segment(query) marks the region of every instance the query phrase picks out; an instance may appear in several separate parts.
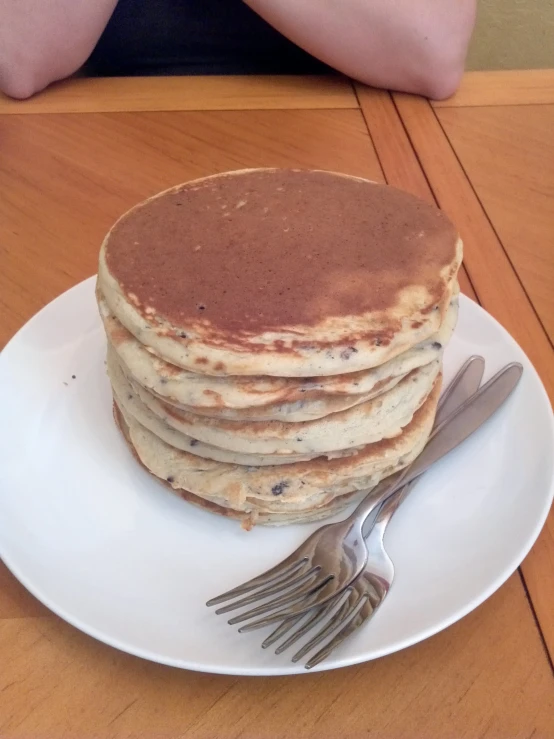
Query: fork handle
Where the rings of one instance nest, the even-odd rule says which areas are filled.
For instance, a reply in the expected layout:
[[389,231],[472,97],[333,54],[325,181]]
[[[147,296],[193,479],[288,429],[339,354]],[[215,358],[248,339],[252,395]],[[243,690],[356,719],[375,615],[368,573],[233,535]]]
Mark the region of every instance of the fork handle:
[[375,526],[381,526],[384,530],[401,503],[405,500],[416,483],[417,479],[410,482],[398,489],[387,498],[381,507],[375,521]]
[[[473,355],[466,360],[442,394],[438,404],[432,433],[436,432],[441,425],[470,398],[477,392],[481,383],[485,366],[485,362],[483,356]],[[387,519],[382,532],[395,511],[400,504],[405,499],[415,482],[405,485],[402,492],[394,493],[382,504],[377,517],[370,526],[370,515],[366,517],[362,529],[363,535],[366,539],[371,530],[378,522],[382,525],[383,518],[387,513]],[[399,485],[399,475],[380,485],[381,489],[395,482]]]
[[519,363],[511,363],[498,373],[468,400],[464,403],[445,420],[433,435],[424,450],[414,463],[395,475],[383,481],[362,500],[351,515],[345,520],[362,527],[370,514],[403,484],[407,484],[427,470],[432,464],[444,456],[461,443],[493,415],[509,396],[520,380],[523,369]]

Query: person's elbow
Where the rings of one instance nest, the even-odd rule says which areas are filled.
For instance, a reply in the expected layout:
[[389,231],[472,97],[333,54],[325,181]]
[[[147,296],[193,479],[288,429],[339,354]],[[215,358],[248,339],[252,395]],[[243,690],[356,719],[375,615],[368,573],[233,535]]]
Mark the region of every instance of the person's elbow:
[[35,53],[22,54],[18,53],[8,54],[0,54],[0,91],[9,97],[22,100],[27,99],[46,88],[50,84],[73,74],[79,67],[79,61],[62,53],[55,54],[48,50],[43,52],[39,49],[35,49]]
[[376,58],[374,49],[370,49],[370,55],[362,61],[363,54],[358,57],[359,68],[343,70],[348,74],[371,86],[380,87],[419,95],[436,100],[446,99],[455,93],[464,74],[466,57],[473,23],[468,20],[467,29],[453,28],[449,34],[441,26],[420,28],[415,32],[411,27],[407,34],[405,28],[396,40],[399,51],[393,55],[389,42]]
[[54,80],[50,64],[46,58],[41,58],[41,54],[24,54],[15,52],[10,54],[4,47],[4,53],[0,54],[0,91],[9,97],[22,100],[29,98],[41,90]]
[[476,6],[475,0],[464,0],[451,8],[451,12],[445,12],[440,20],[429,17],[426,24],[420,29],[420,52],[417,57],[420,63],[419,74],[419,93],[432,99],[441,100],[452,96],[458,88],[464,73],[467,54],[475,22]]
[[37,76],[34,70],[0,63],[0,91],[11,98],[22,100],[27,99],[31,97],[45,86],[38,83]]
[[465,64],[463,58],[456,58],[452,59],[451,55],[439,53],[431,56],[428,62],[419,71],[418,77],[414,91],[415,92],[433,100],[443,100],[449,98],[455,93],[459,86],[464,73]]

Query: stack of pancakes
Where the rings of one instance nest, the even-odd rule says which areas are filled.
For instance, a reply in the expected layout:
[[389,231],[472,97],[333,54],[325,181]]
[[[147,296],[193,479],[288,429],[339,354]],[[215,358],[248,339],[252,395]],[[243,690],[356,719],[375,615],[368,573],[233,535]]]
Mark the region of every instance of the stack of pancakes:
[[100,256],[97,297],[108,340],[108,372],[113,390],[115,419],[131,450],[146,469],[183,498],[215,512],[240,519],[246,529],[255,523],[276,524],[315,520],[334,514],[386,477],[408,465],[421,451],[432,428],[440,387],[442,353],[456,323],[461,242],[454,227],[439,210],[395,188],[328,172],[289,170],[249,170],[218,175],[180,185],[138,205],[118,220],[105,239]]

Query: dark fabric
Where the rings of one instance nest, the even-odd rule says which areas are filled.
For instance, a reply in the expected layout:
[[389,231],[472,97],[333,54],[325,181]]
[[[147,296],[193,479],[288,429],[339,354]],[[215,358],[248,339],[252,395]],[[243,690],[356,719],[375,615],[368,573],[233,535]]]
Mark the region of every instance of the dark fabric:
[[89,73],[105,76],[172,74],[275,74],[318,73],[329,71],[327,67],[282,36],[240,0],[119,0],[115,11],[85,67]]

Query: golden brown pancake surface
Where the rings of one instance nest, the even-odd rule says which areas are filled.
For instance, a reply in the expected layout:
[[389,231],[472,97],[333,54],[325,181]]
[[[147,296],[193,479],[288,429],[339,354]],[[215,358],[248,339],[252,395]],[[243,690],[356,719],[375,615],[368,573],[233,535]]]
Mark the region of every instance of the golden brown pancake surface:
[[203,332],[246,334],[320,324],[329,318],[384,312],[394,306],[398,292],[415,284],[426,288],[429,310],[441,299],[445,286],[441,272],[455,261],[457,232],[443,212],[395,188],[325,172],[289,170],[253,170],[195,181],[166,192],[127,213],[112,230],[106,245],[106,264],[133,304],[147,315],[156,315],[175,326],[202,326]]

